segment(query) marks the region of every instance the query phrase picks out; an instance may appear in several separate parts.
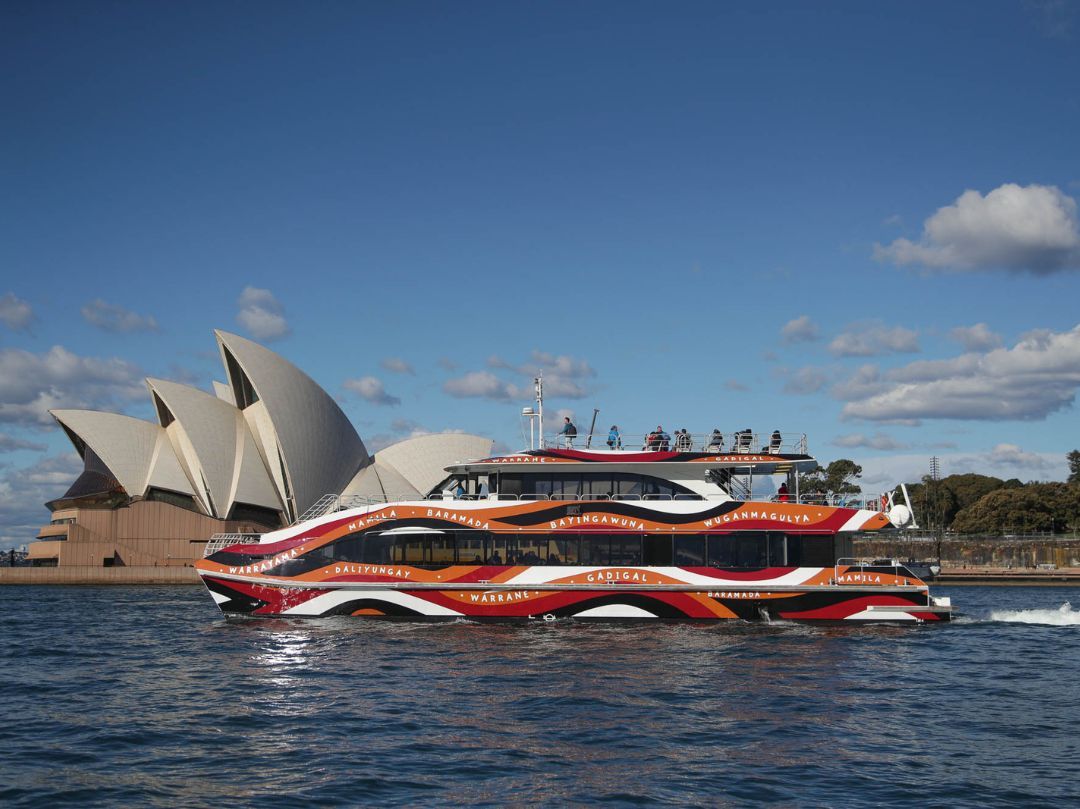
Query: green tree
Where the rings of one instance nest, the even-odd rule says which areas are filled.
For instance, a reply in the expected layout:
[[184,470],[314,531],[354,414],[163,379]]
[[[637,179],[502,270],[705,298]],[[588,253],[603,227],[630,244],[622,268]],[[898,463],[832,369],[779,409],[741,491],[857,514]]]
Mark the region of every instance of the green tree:
[[1080,483],[1080,450],[1075,450],[1068,452],[1066,457],[1069,466],[1070,472],[1067,482],[1071,484]]
[[[921,483],[908,485],[913,508],[920,523],[930,528],[949,528],[960,511],[974,504],[987,494],[1010,485],[995,477],[970,473],[948,476],[936,482],[925,475]],[[1021,485],[1018,480],[1015,485]]]
[[862,467],[848,459],[839,459],[829,463],[827,467],[822,468],[819,464],[812,470],[799,476],[799,492],[801,496],[857,494],[862,490],[855,482],[862,474]]
[[1018,488],[1002,488],[987,494],[958,513],[952,525],[953,529],[962,533],[981,533],[998,534],[1037,531],[1062,531],[1076,528],[1080,522],[1080,485],[1060,483],[1031,483]]

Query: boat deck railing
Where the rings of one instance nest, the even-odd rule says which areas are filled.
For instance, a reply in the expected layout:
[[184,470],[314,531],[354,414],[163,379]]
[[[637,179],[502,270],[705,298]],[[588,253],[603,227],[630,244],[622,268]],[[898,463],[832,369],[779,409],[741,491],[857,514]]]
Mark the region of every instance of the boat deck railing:
[[714,452],[718,454],[807,454],[807,439],[805,433],[767,433],[761,434],[749,431],[730,433],[711,432],[701,433],[678,433],[674,432],[635,434],[622,433],[609,441],[609,431],[597,431],[591,436],[580,431],[573,437],[558,433],[544,435],[544,444],[546,448],[577,449],[620,452],[664,451],[691,452]]
[[203,552],[203,557],[205,558],[224,549],[225,548],[235,544],[256,543],[261,535],[257,534],[237,533],[219,533],[214,535],[208,540]]
[[898,559],[884,559],[848,558],[843,557],[835,559],[833,583],[842,583],[840,568],[845,568],[844,575],[865,573],[868,568],[893,568],[893,576],[900,576],[899,569],[905,569],[905,577],[912,574],[906,568],[906,564]]

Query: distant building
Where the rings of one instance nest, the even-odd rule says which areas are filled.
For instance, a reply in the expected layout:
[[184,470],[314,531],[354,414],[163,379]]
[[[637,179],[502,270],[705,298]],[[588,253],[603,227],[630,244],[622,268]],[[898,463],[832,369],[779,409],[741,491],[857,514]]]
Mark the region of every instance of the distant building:
[[214,533],[259,533],[292,523],[326,494],[351,494],[394,499],[423,497],[446,476],[444,466],[489,454],[491,439],[458,433],[429,435],[408,439],[370,456],[358,433],[332,397],[298,368],[265,347],[236,335],[215,331],[228,383],[214,382],[215,396],[187,385],[156,379],[146,379],[158,423],[110,413],[79,410],[50,411],[84,461],[84,469],[63,495],[46,504],[53,516],[29,546],[28,563],[39,566],[191,565]]

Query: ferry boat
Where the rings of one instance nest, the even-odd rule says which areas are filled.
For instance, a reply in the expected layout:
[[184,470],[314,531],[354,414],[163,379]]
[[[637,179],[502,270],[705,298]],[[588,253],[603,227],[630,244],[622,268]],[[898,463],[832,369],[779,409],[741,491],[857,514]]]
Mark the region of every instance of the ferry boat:
[[[894,503],[892,494],[857,503],[798,493],[799,474],[817,467],[806,449],[806,435],[773,433],[758,452],[757,435],[747,431],[728,436],[687,434],[674,444],[655,436],[604,442],[592,438],[530,441],[530,449],[465,462],[446,468],[447,477],[423,500],[358,503],[347,497],[327,496],[298,524],[257,537],[214,537],[196,568],[225,616],[355,616],[414,619],[527,621],[582,620],[773,620],[820,622],[934,622],[950,620],[950,600],[930,595],[927,584],[897,560],[855,560],[852,550],[854,535],[893,531],[913,519],[909,503]],[[785,482],[787,493],[753,496],[754,485],[764,477]],[[524,409],[531,423],[543,424],[541,410]]]

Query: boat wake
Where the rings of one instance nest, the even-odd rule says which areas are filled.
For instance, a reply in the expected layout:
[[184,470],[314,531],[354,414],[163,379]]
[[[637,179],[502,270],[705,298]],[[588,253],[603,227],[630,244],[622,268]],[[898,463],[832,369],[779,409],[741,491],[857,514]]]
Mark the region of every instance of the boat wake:
[[1007,610],[997,610],[991,612],[991,620],[1001,622],[1063,626],[1080,626],[1080,610],[1074,610],[1069,602],[1065,602],[1057,609]]

